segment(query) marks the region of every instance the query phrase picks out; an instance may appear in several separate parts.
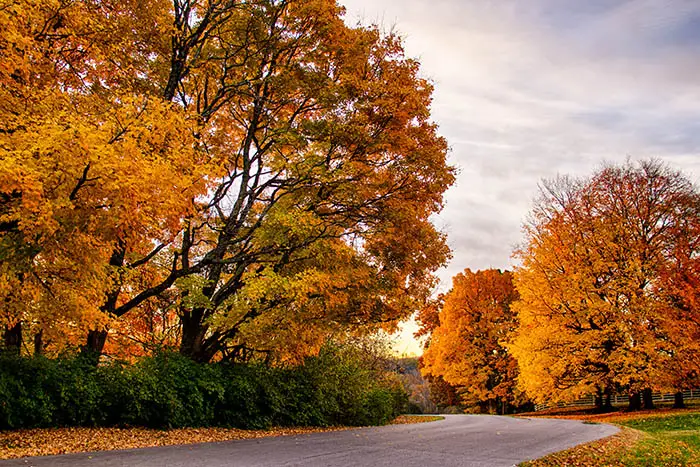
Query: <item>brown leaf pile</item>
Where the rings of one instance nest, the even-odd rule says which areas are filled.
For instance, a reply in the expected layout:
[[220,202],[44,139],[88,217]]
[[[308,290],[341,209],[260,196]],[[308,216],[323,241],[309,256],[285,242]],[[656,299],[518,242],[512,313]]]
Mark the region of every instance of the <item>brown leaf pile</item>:
[[[278,427],[267,430],[246,430],[214,427],[208,428],[190,428],[163,430],[140,428],[101,428],[75,427],[68,428],[27,429],[8,431],[0,431],[0,459],[8,459],[35,456],[41,456],[85,452],[139,448],[161,446],[259,438],[275,436],[285,436],[345,430],[353,427],[304,427],[284,428]],[[431,416],[399,416],[392,424],[417,423],[434,421],[443,418]]]
[[391,424],[408,424],[429,422],[436,421],[445,419],[441,416],[419,415],[401,415],[392,421]]
[[0,459],[3,459],[85,452],[149,447],[258,438],[273,436],[286,436],[348,429],[347,427],[275,428],[268,430],[245,430],[225,428],[190,428],[166,430],[160,430],[140,428],[98,428],[76,427],[71,428],[28,429],[0,432]]

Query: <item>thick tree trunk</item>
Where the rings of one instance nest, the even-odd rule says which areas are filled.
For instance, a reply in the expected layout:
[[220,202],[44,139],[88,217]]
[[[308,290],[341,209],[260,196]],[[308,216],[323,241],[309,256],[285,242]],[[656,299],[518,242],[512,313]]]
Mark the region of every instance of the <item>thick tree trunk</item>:
[[652,395],[652,390],[649,388],[647,388],[642,391],[643,405],[643,407],[648,410],[654,409],[654,405]]
[[640,410],[641,408],[641,394],[638,392],[631,392],[629,396],[629,401],[628,410],[633,411]]
[[6,326],[4,333],[4,351],[16,355],[20,355],[22,343],[22,325],[21,321],[12,326]]
[[611,401],[611,391],[608,389],[606,389],[605,394],[603,406],[603,412],[609,412],[613,410],[612,404]]
[[43,342],[43,330],[38,331],[34,336],[34,356],[38,356],[43,354],[44,347]]
[[205,363],[209,362],[213,357],[209,349],[205,348],[205,339],[208,328],[204,323],[204,310],[200,309],[195,309],[181,314],[182,332],[179,353],[195,361]]
[[603,411],[604,397],[603,390],[600,388],[598,388],[594,397],[594,401],[595,409],[598,413]]
[[685,408],[683,393],[682,391],[679,391],[674,394],[674,403],[673,408]]
[[611,391],[609,388],[601,389],[599,388],[595,396],[595,409],[599,412],[604,413],[612,411],[611,396]]
[[108,332],[105,330],[96,330],[94,329],[89,331],[86,342],[81,348],[81,354],[96,365],[98,364],[104,348]]

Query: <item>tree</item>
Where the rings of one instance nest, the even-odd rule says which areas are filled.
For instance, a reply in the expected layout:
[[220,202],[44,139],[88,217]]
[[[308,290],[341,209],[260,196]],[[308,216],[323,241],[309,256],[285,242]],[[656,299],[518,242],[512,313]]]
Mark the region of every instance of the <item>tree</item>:
[[516,253],[523,265],[516,270],[516,284],[522,300],[514,305],[518,315],[519,327],[510,349],[519,362],[521,387],[535,400],[571,400],[587,394],[596,393],[600,404],[614,391],[631,391],[630,406],[638,405],[640,391],[647,390],[646,405],[650,405],[650,388],[661,389],[668,380],[668,371],[681,355],[674,327],[680,322],[673,316],[678,308],[666,297],[661,279],[673,261],[673,255],[691,238],[697,238],[698,193],[686,177],[655,161],[645,161],[637,164],[629,162],[621,166],[606,166],[589,179],[575,180],[564,177],[543,184],[541,195],[525,228],[526,244]]
[[[218,157],[223,168],[201,212],[189,219],[177,242],[163,253],[171,257],[171,269],[161,282],[128,298],[116,311],[117,315],[175,285],[182,291],[178,310],[182,321],[181,352],[203,362],[230,345],[241,346],[242,328],[254,320],[262,321],[275,310],[295,312],[300,290],[309,290],[309,297],[319,303],[327,294],[313,294],[329,276],[313,264],[316,258],[338,256],[344,267],[353,267],[364,280],[352,284],[335,275],[334,298],[321,306],[329,321],[338,318],[337,311],[328,310],[328,302],[346,315],[340,321],[361,324],[379,321],[395,321],[407,315],[427,294],[433,282],[429,273],[445,260],[448,249],[427,218],[440,207],[442,191],[453,181],[452,170],[445,165],[446,146],[428,119],[431,85],[417,76],[418,63],[403,58],[399,40],[395,36],[382,37],[376,29],[348,28],[340,17],[341,9],[333,2],[262,2],[244,6],[238,22],[223,22],[214,44],[207,43],[213,57],[232,57],[230,71],[200,63],[201,53],[189,67],[193,70],[178,83],[176,98],[183,103],[201,103],[196,112],[208,116],[207,149]],[[213,107],[212,86],[220,82],[225,96]]]
[[697,253],[700,249],[700,222],[691,216],[676,228],[675,236],[676,240],[673,250],[669,251],[669,261],[664,264],[660,272],[659,287],[659,294],[666,304],[662,317],[665,334],[671,343],[672,353],[672,362],[666,369],[667,385],[677,390],[674,407],[682,408],[684,404],[682,391],[696,388],[700,382],[700,318],[700,262]]
[[443,304],[439,312],[439,324],[433,331],[422,359],[422,374],[435,378],[439,378],[456,387],[466,405],[479,405],[485,410],[506,413],[509,405],[520,403],[519,393],[515,390],[517,371],[516,362],[508,353],[505,345],[515,327],[515,318],[510,305],[519,297],[512,281],[512,273],[492,269],[474,272],[468,269],[453,278],[453,288],[445,295]]
[[[404,57],[399,37],[382,35],[377,28],[347,27],[342,19],[343,10],[333,1],[262,0],[250,2],[192,0],[113,2],[59,2],[46,0],[7,12],[4,21],[27,26],[6,35],[8,43],[30,44],[45,61],[46,69],[68,70],[56,75],[37,73],[31,60],[24,62],[29,73],[42,77],[58,104],[55,109],[31,108],[26,114],[74,118],[61,140],[49,132],[39,138],[27,138],[26,124],[18,124],[5,147],[18,153],[22,141],[42,141],[53,158],[41,156],[35,179],[43,187],[55,172],[63,186],[42,197],[76,215],[74,221],[54,212],[19,212],[14,206],[30,199],[31,187],[15,186],[32,150],[28,148],[2,175],[8,186],[1,209],[8,254],[35,250],[24,223],[33,218],[39,227],[58,226],[50,234],[83,235],[96,254],[81,256],[65,249],[71,242],[53,242],[65,248],[57,253],[82,276],[66,283],[65,290],[89,306],[72,308],[92,311],[79,318],[59,310],[56,302],[38,307],[30,300],[14,300],[53,313],[49,322],[91,328],[84,349],[95,354],[102,352],[110,321],[149,309],[164,298],[181,319],[180,352],[202,362],[258,345],[268,351],[268,342],[254,329],[282,322],[300,326],[313,315],[319,322],[361,326],[371,323],[388,326],[421,306],[434,282],[432,273],[449,255],[444,239],[428,220],[441,206],[443,193],[455,177],[445,161],[447,146],[430,120],[431,84],[419,76],[419,63]],[[42,243],[41,254],[24,254],[25,263],[16,261],[4,282],[27,281],[50,250]],[[52,297],[66,276],[64,268],[32,289],[42,297]],[[66,149],[74,159],[54,148],[87,140],[83,152]],[[34,86],[14,78],[11,70],[2,76],[26,93]],[[64,161],[73,161],[63,175],[49,168]],[[71,132],[84,127],[83,138],[71,139]],[[48,27],[52,33],[48,42],[40,32]],[[54,102],[42,96],[37,105]]]
[[[134,264],[156,244],[168,242],[184,216],[193,210],[192,198],[203,192],[201,154],[193,150],[194,134],[185,130],[192,118],[183,108],[153,97],[150,81],[154,75],[145,53],[162,45],[158,33],[169,29],[164,2],[18,1],[0,8],[0,48],[4,51],[0,70],[0,150],[0,300],[7,342],[20,343],[23,326],[39,337],[35,347],[39,351],[46,342],[75,343],[91,327],[105,324],[113,307],[114,283],[123,272],[121,266]],[[134,29],[133,24],[149,25]]]
[[[419,311],[416,316],[419,327],[414,336],[417,338],[425,337],[423,347],[426,348],[430,346],[431,338],[432,333],[440,326],[440,312],[444,305],[445,295],[441,293],[429,300]],[[430,395],[431,400],[435,403],[437,410],[451,410],[460,405],[460,399],[457,393],[457,388],[447,382],[440,376],[426,374],[422,376],[428,382]],[[420,370],[424,367],[424,358],[422,355],[418,361]]]

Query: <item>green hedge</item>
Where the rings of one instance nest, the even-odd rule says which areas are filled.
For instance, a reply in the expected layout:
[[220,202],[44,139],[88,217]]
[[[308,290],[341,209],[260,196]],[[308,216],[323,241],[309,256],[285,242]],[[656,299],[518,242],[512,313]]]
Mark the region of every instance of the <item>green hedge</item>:
[[132,365],[116,363],[95,367],[79,357],[58,359],[0,356],[0,429],[65,426],[143,426],[160,428],[194,426],[228,426],[242,428],[266,428],[274,425],[281,426],[375,425],[386,423],[407,408],[407,396],[400,384],[375,369],[367,368],[357,357],[338,348],[329,348],[299,367],[279,368],[256,365],[199,364],[177,354],[165,353],[143,359]]

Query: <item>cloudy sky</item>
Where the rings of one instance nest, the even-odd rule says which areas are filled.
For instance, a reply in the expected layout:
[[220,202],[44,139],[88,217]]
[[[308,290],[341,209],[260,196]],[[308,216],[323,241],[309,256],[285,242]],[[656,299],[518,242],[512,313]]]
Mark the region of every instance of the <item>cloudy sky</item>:
[[[435,82],[433,116],[451,147],[450,162],[460,170],[456,184],[447,192],[445,209],[435,222],[447,233],[454,258],[448,267],[440,271],[443,291],[450,288],[451,277],[465,268],[512,268],[511,251],[521,239],[521,227],[541,179],[561,174],[588,175],[602,163],[656,157],[682,170],[697,184],[700,174],[700,0],[339,0],[347,9],[347,22],[377,23],[387,30],[394,29],[404,37],[407,55],[419,59],[424,75]],[[408,325],[398,351],[417,352],[409,337],[414,328]]]

